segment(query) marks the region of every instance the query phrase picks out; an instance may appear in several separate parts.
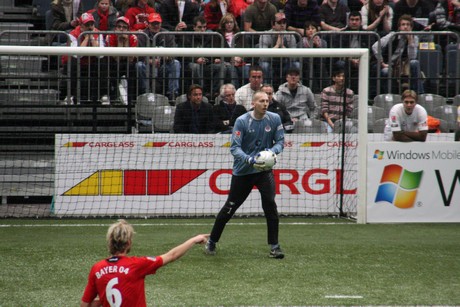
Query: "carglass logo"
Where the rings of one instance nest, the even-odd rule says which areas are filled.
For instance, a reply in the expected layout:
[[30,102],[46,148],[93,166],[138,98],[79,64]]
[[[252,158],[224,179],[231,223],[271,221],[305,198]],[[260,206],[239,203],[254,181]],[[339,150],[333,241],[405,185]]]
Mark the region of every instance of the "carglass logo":
[[376,196],[375,201],[376,202],[386,201],[392,204],[396,207],[403,209],[411,208],[414,206],[418,190],[422,179],[423,171],[415,172],[411,172],[403,168],[400,165],[392,164],[386,166],[383,171],[382,175]]

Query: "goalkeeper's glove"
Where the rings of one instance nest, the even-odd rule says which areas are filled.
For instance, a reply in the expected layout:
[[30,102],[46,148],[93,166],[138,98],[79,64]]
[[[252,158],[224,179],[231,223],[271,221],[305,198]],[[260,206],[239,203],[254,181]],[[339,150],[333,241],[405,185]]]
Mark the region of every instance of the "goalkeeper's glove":
[[260,156],[260,153],[259,153],[254,156],[249,156],[246,161],[247,163],[256,169],[256,170],[261,171],[265,170],[265,163],[263,162],[259,162],[259,164],[256,160],[256,158]]
[[252,166],[256,163],[256,157],[254,156],[249,156],[246,161],[246,163],[247,163]]

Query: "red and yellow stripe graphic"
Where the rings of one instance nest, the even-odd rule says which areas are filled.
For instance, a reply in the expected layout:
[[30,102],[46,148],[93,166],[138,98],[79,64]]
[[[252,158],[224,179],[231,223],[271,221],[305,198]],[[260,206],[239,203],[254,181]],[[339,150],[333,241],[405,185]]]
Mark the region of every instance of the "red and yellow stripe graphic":
[[116,196],[127,195],[131,196],[138,195],[171,195],[207,171],[205,170],[98,170],[62,194],[65,196]]

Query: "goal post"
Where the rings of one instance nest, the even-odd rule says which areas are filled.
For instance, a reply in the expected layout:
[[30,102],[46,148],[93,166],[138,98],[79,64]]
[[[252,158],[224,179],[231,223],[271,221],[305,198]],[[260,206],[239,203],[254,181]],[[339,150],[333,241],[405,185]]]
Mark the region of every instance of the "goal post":
[[[31,46],[24,47],[20,46],[0,46],[0,55],[27,55],[60,56],[64,55],[71,56],[128,56],[139,57],[143,56],[176,57],[227,57],[237,56],[242,57],[268,57],[275,58],[279,57],[306,58],[310,57],[327,58],[359,58],[359,81],[358,116],[358,130],[356,146],[356,167],[357,175],[356,177],[357,183],[356,203],[357,223],[366,223],[367,160],[366,158],[367,144],[367,114],[369,79],[369,50],[358,48],[354,49],[350,48],[338,49],[327,48],[323,49],[316,48],[308,49],[282,49],[244,48],[197,48],[193,49],[181,48],[122,48],[106,47],[102,48],[96,47],[53,47]],[[231,159],[229,152],[227,159]],[[302,163],[305,161],[297,161],[297,163]],[[281,155],[280,160],[284,159]]]

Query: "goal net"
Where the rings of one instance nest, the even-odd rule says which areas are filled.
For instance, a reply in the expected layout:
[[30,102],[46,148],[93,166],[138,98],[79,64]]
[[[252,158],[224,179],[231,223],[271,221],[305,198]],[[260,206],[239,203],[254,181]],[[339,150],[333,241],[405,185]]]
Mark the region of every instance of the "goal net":
[[[166,133],[80,133],[55,133],[53,156],[42,159],[43,152],[31,150],[20,155],[1,151],[2,185],[2,203],[0,214],[5,217],[13,216],[100,217],[110,216],[151,217],[163,216],[196,217],[216,215],[226,199],[230,183],[233,158],[229,150],[230,134],[191,135]],[[272,58],[359,58],[359,92],[356,96],[355,117],[338,122],[332,133],[325,133],[323,124],[317,116],[302,119],[295,123],[295,131],[285,135],[285,146],[274,169],[278,209],[281,215],[305,216],[310,215],[335,215],[359,218],[360,208],[365,200],[365,153],[367,141],[368,62],[368,49],[263,49],[227,48],[223,49],[203,48],[190,49],[178,48],[116,48],[18,47],[0,46],[0,53],[4,55],[24,55],[129,56],[171,57],[202,56],[210,58],[235,56],[251,58],[267,57]],[[25,197],[36,195],[53,197],[50,202],[41,207],[31,204],[9,204],[9,193],[15,189],[22,189]],[[262,215],[260,196],[255,189],[237,213],[244,216]],[[172,117],[173,108],[161,108],[164,117]],[[33,168],[45,164],[47,171],[44,175]],[[135,116],[135,106],[125,106],[131,116]],[[53,183],[51,187],[43,187],[44,181]],[[25,129],[17,129],[17,135],[22,136]],[[319,98],[316,102],[318,112],[321,107]]]

